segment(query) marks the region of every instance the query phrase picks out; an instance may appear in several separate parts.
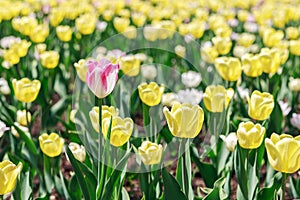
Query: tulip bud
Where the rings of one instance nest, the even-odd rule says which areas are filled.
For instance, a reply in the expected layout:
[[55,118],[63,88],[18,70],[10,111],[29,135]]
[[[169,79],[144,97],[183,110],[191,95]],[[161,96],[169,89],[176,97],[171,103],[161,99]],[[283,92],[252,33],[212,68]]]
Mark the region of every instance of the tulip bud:
[[82,15],[75,20],[75,25],[77,29],[79,32],[80,33],[84,35],[88,35],[94,32],[96,26],[97,20],[97,16],[95,14],[89,13],[87,13]]
[[133,131],[134,124],[132,119],[131,118],[127,118],[123,119],[117,116],[116,116],[112,118],[112,122],[111,123],[111,119],[107,118],[107,117],[103,119],[103,134],[106,139],[108,132],[110,124],[111,124],[110,140],[110,144],[114,146],[119,147],[125,144],[129,139]]
[[266,130],[264,127],[259,124],[253,124],[255,123],[248,121],[250,122],[241,122],[239,125],[237,132],[237,137],[239,144],[242,148],[249,149],[254,149],[259,147],[263,141]]
[[88,69],[86,77],[86,81],[89,88],[94,94],[96,96],[99,98],[103,98],[109,95],[113,90],[115,86],[118,79],[119,65],[120,64],[112,64],[109,60],[105,59],[101,59],[98,63],[98,61],[88,61],[87,66]]
[[203,60],[208,63],[214,63],[215,60],[218,56],[219,55],[217,50],[216,47],[210,46],[203,46],[200,51],[202,60]]
[[31,113],[29,112],[27,112],[27,118],[26,117],[26,110],[18,110],[17,113],[17,121],[20,125],[25,126],[27,126],[27,120],[28,118],[28,122],[31,122]]
[[176,94],[172,93],[165,93],[167,94],[163,94],[162,97],[162,104],[168,107],[172,107],[172,106],[174,103],[179,101],[178,98],[178,96]]
[[40,56],[41,58],[41,63],[43,67],[50,69],[57,67],[57,66],[59,62],[59,56],[58,52],[54,51],[47,51],[43,52]]
[[76,143],[71,142],[68,146],[75,158],[76,159],[81,162],[84,162],[86,158],[86,151],[84,146],[82,145],[80,145]]
[[160,144],[153,143],[148,141],[144,141],[140,147],[138,149],[138,153],[141,158],[142,162],[146,165],[152,165],[157,164],[161,162],[162,153],[163,149],[162,145]]
[[262,93],[256,90],[251,94],[250,100],[249,98],[248,103],[249,105],[248,110],[248,114],[252,119],[259,120],[264,120],[268,118],[272,112],[275,104],[274,103],[274,99],[272,94],[265,92]]
[[87,63],[85,59],[80,59],[76,64],[75,62],[74,66],[76,70],[77,74],[81,81],[86,82],[87,68]]
[[219,85],[217,86],[211,85],[207,87],[203,96],[203,98],[205,107],[211,112],[223,112],[228,106],[230,102],[230,101],[234,95],[234,91],[232,88],[226,89],[223,86]]
[[202,109],[199,105],[195,105],[185,104],[187,103],[182,104],[175,102],[172,107],[170,112],[167,107],[164,107],[163,112],[167,121],[167,123],[171,133],[176,137],[183,138],[193,138],[197,136],[200,132],[201,131],[204,119],[204,113]]
[[142,76],[147,79],[152,80],[157,76],[157,70],[155,66],[153,65],[147,64],[149,65],[144,64],[143,66],[142,64],[141,70]]
[[194,71],[190,71],[182,73],[181,78],[182,83],[187,87],[196,87],[201,83],[202,79],[201,74]]
[[138,87],[139,96],[142,102],[149,106],[154,106],[159,104],[161,100],[163,92],[164,92],[164,87],[163,85],[159,86],[158,84],[154,82],[150,82],[149,84],[145,83],[140,84]]
[[59,136],[59,135],[55,133],[51,133],[49,136],[47,133],[43,133],[40,137],[39,135],[39,141],[40,147],[43,153],[48,156],[51,157],[55,157],[61,154],[64,143],[64,139],[60,137]]
[[188,103],[192,105],[196,105],[200,103],[202,99],[203,95],[203,92],[201,91],[199,91],[193,88],[189,89],[187,89],[178,91],[177,95],[180,103]]
[[[110,120],[111,118],[119,115],[119,110],[116,108],[112,106],[108,107],[109,106],[102,106],[102,132],[104,132],[103,125],[104,119],[106,119],[106,118]],[[89,113],[90,118],[92,123],[92,125],[96,132],[99,132],[99,108],[100,107],[96,106],[92,108],[92,109]]]
[[20,80],[13,79],[12,83],[15,95],[18,100],[25,103],[29,103],[35,100],[39,92],[41,85],[40,81],[39,80],[35,80],[31,81],[27,78],[23,78]]
[[57,26],[56,29],[56,33],[58,37],[61,41],[67,42],[71,40],[73,31],[72,31],[71,27],[66,25],[67,26]]
[[294,137],[294,139],[291,135],[283,134],[279,135],[275,133],[273,133],[270,139],[268,138],[265,139],[265,144],[267,152],[268,159],[271,166],[277,171],[283,172],[286,173],[293,173],[299,170],[300,166],[300,161],[299,163],[300,155],[300,136]]
[[215,66],[218,72],[223,79],[229,81],[236,81],[240,78],[242,71],[241,63],[239,59],[238,58],[230,57],[220,57],[215,60]]
[[1,162],[0,163],[0,176],[2,181],[0,183],[0,195],[3,195],[11,192],[14,190],[17,180],[18,175],[21,173],[22,168],[22,164],[20,161],[19,164],[17,166],[10,161],[6,160],[5,160]]
[[257,77],[263,74],[263,69],[261,61],[259,56],[257,55],[249,54],[245,54],[242,58],[242,62],[243,70],[246,75],[250,77]]
[[232,43],[230,38],[215,37],[211,39],[213,40],[212,41],[217,50],[219,54],[224,55],[230,52],[232,45]]
[[279,50],[275,48],[271,49],[266,48],[262,48],[260,53],[259,56],[262,64],[263,72],[268,73],[276,73],[279,67],[281,62],[281,58]]
[[300,56],[300,39],[296,40],[291,40],[289,45],[290,53],[297,56]]
[[139,74],[140,70],[140,60],[136,59],[135,56],[131,55],[127,55],[125,56],[120,58],[120,67],[124,74],[126,74],[128,76],[137,76]]
[[297,79],[291,78],[290,77],[289,83],[288,85],[290,90],[294,92],[299,92],[300,90],[300,78],[295,78]]
[[233,132],[231,133],[230,134],[226,136],[224,135],[220,135],[220,137],[225,143],[226,147],[229,151],[233,152],[237,143],[237,137],[236,133]]
[[186,53],[186,48],[184,46],[178,45],[175,47],[175,51],[176,55],[178,55],[180,57],[184,58]]

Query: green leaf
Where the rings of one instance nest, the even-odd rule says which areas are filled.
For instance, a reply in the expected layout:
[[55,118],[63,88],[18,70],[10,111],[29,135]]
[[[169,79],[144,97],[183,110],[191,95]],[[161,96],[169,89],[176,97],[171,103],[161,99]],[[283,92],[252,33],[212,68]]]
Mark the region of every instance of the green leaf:
[[184,194],[181,189],[180,186],[176,180],[172,175],[167,172],[166,168],[163,168],[162,171],[162,175],[164,186],[164,199],[167,200],[188,200],[188,199]]
[[226,179],[225,175],[224,177],[219,178],[215,183],[213,188],[208,195],[203,198],[203,200],[223,200],[227,199],[227,195],[228,196],[223,189],[223,185],[225,184]]
[[54,185],[53,180],[51,174],[51,160],[52,158],[47,157],[49,156],[44,155],[44,177],[46,189],[49,194],[51,193],[53,188],[54,188]]
[[[86,181],[78,164],[78,161],[77,161],[68,147],[66,147],[67,154],[74,170],[76,178],[77,178],[77,182],[78,182],[80,186],[85,199],[95,199],[95,191],[91,192],[89,192],[89,189],[87,185]],[[93,194],[93,198],[92,196]]]
[[283,114],[281,109],[280,106],[276,100],[275,102],[275,106],[270,116],[270,120],[269,125],[267,129],[267,137],[269,137],[273,132],[280,133],[282,132],[283,124],[284,124],[283,119]]
[[130,197],[128,193],[124,187],[123,186],[121,191],[122,199],[123,200],[130,200]]
[[271,183],[269,187],[265,187],[263,188],[258,192],[257,199],[272,200],[273,200],[274,194],[278,191],[281,186],[282,178],[282,173],[278,172],[273,178]]
[[192,148],[191,153],[191,157],[193,162],[195,163],[199,170],[199,172],[205,183],[206,187],[213,188],[213,186],[215,182],[218,178],[217,171],[215,167],[210,163],[202,162],[197,155],[196,149],[194,148]]
[[237,144],[234,156],[234,168],[236,173],[237,181],[239,185],[240,190],[246,200],[248,197],[248,188],[247,186],[248,182],[248,178],[246,170],[245,162],[246,158],[246,150],[243,149]]
[[28,170],[27,173],[26,171],[22,177],[21,182],[21,189],[22,187],[21,194],[23,195],[21,195],[23,200],[25,200],[30,199],[30,198],[32,195],[32,189],[30,185],[30,173]]
[[290,185],[292,194],[294,198],[300,198],[300,178],[296,179],[295,177],[291,176],[290,179]]
[[[109,178],[107,182],[104,186],[104,192],[101,199],[105,199],[106,200],[111,199],[112,195],[112,191],[113,192],[115,187],[117,187],[117,183],[118,185],[123,171],[127,165],[128,159],[130,155],[131,149],[131,147],[126,153],[124,156],[119,162]],[[120,185],[119,187],[121,187]],[[122,171],[119,171],[120,170]]]

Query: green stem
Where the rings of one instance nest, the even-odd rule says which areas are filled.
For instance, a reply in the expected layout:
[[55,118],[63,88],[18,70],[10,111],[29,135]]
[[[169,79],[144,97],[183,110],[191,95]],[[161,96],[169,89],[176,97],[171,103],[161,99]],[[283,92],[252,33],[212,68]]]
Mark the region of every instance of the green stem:
[[29,103],[25,103],[25,111],[27,126],[30,134],[31,133],[32,135],[31,131],[31,127],[28,116],[29,111],[28,104]]
[[143,103],[143,119],[144,129],[147,137],[150,141],[154,142],[154,139],[153,141],[151,135],[150,130],[150,116],[149,111],[150,107],[147,105]]
[[0,200],[4,200],[4,195],[0,195]]
[[282,188],[281,200],[284,200],[285,198],[285,194],[286,184],[287,174],[286,173],[282,173],[282,183],[281,190]]

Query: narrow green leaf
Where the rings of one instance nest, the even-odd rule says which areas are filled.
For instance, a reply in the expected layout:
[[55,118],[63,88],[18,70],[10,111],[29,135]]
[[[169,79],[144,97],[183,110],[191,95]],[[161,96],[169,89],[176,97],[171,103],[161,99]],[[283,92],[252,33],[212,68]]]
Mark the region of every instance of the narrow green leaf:
[[181,189],[180,186],[176,180],[172,175],[167,172],[166,168],[163,168],[162,170],[162,174],[164,186],[164,199],[167,200],[188,200],[188,199],[184,194]]

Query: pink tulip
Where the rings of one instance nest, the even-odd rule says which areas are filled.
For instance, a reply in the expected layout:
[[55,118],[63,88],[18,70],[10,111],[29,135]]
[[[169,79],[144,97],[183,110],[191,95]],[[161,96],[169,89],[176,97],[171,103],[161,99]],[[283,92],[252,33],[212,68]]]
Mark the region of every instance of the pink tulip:
[[115,86],[118,79],[119,64],[112,64],[109,60],[105,59],[101,59],[100,61],[88,61],[87,66],[88,69],[86,79],[87,84],[90,90],[99,98],[103,98],[107,96],[111,93]]

